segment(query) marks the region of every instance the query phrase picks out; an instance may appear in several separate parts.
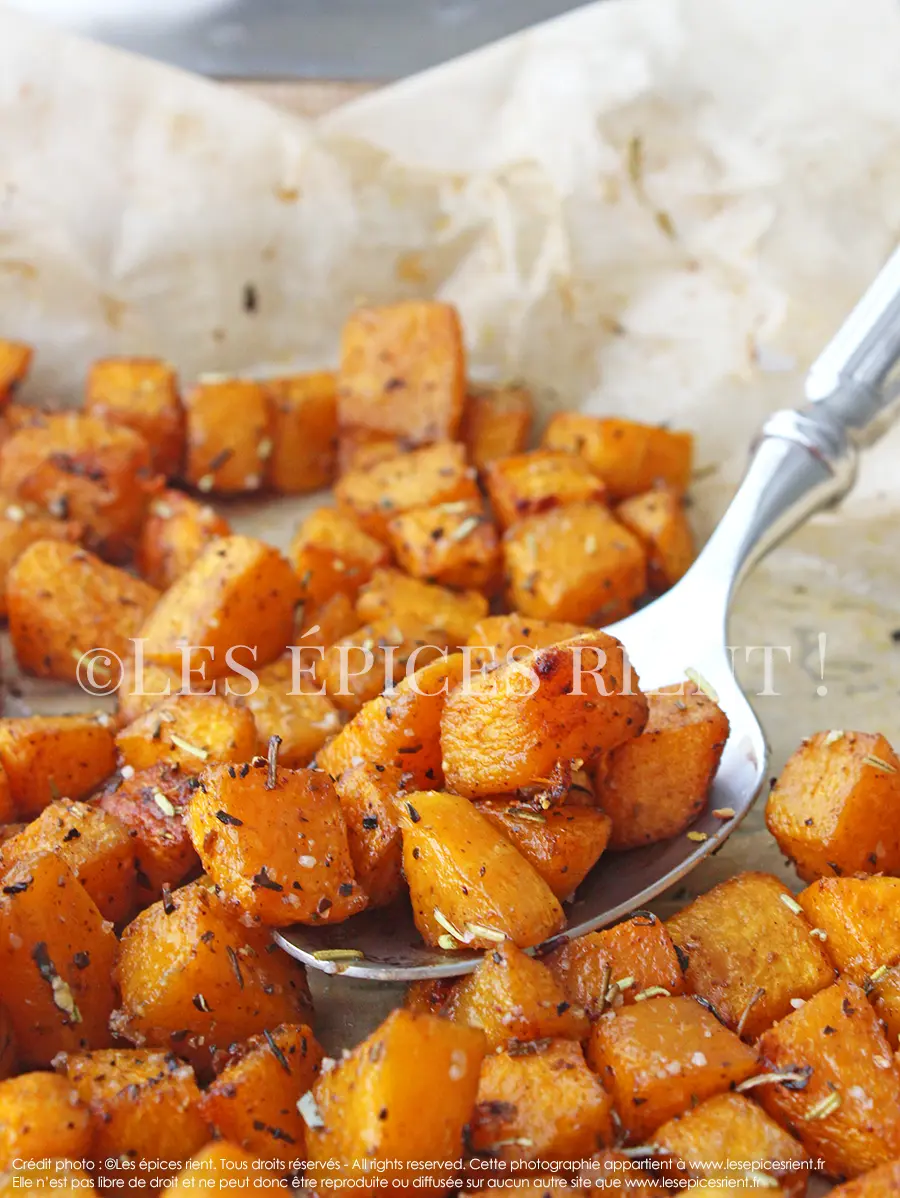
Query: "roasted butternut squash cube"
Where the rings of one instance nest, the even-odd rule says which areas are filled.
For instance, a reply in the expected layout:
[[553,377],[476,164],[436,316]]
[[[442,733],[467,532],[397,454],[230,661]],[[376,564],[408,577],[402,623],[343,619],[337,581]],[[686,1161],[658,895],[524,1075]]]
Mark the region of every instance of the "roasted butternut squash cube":
[[523,614],[547,620],[583,623],[610,622],[630,612],[635,601],[647,590],[646,556],[641,542],[600,504],[573,503],[563,508],[525,518],[510,528],[502,539],[510,605]]
[[254,755],[257,745],[256,725],[251,712],[218,695],[175,694],[147,711],[118,732],[115,743],[122,763],[136,770],[148,769],[161,763],[179,766],[184,773],[199,773],[211,762],[246,762]]
[[547,647],[592,631],[590,626],[565,622],[551,622],[529,618],[516,613],[505,615],[489,616],[476,622],[472,628],[467,641],[470,658],[475,669],[480,669],[485,666],[491,667],[504,662],[511,656],[519,659],[528,651]]
[[126,827],[96,804],[60,799],[49,804],[36,819],[17,835],[3,844],[0,857],[4,871],[33,854],[48,853],[65,862],[93,900],[105,919],[118,924],[132,916],[135,904],[136,881],[134,844]]
[[259,491],[264,485],[268,465],[274,446],[274,413],[270,394],[265,384],[250,380],[205,375],[184,397],[186,420],[186,449],[184,475],[186,482],[202,493],[236,494]]
[[137,906],[142,909],[160,898],[164,889],[174,889],[199,863],[182,817],[195,777],[180,770],[178,766],[162,763],[143,770],[128,769],[114,778],[99,800],[99,808],[113,816],[128,831],[135,865]]
[[[320,1077],[308,1098],[301,1099],[301,1112],[308,1109],[307,1157],[322,1170],[327,1161],[330,1176],[359,1177],[374,1162],[383,1162],[378,1171],[392,1186],[409,1185],[423,1173],[419,1162],[434,1162],[435,1188],[447,1188],[454,1178],[450,1163],[462,1156],[463,1135],[474,1109],[485,1044],[482,1032],[438,1018],[396,1009],[377,1030],[334,1069]],[[438,1091],[441,1107],[436,1117],[429,1117]]]
[[81,547],[52,539],[34,542],[17,559],[8,573],[6,593],[10,636],[19,666],[29,674],[69,682],[81,681],[96,694],[108,694],[116,689],[121,663],[133,653],[132,638],[138,636],[146,616],[160,597],[155,589],[121,569],[105,563]]
[[166,1192],[175,1195],[197,1194],[198,1178],[202,1178],[204,1186],[218,1190],[235,1187],[236,1179],[242,1180],[246,1178],[250,1189],[273,1187],[271,1171],[264,1167],[257,1153],[248,1152],[225,1140],[214,1140],[191,1158],[182,1171],[173,1179],[167,1179]]
[[716,1095],[669,1121],[654,1133],[654,1143],[678,1162],[679,1168],[675,1174],[726,1186],[729,1181],[778,1189],[781,1194],[801,1198],[805,1194],[813,1165],[800,1143],[763,1112],[755,1103],[738,1093]]
[[586,1058],[612,1096],[626,1139],[637,1144],[667,1121],[707,1098],[727,1091],[753,1074],[757,1069],[755,1053],[693,998],[659,996],[626,1006],[593,1024]]
[[545,429],[542,444],[549,449],[567,451],[580,455],[605,482],[612,498],[623,499],[649,491],[663,483],[681,494],[687,489],[691,474],[693,451],[693,436],[689,433],[617,418],[604,418],[563,411],[553,416]]
[[[19,1162],[38,1162],[45,1158],[56,1160],[61,1158],[82,1159],[90,1156],[92,1136],[89,1113],[70,1083],[65,1079],[48,1072],[31,1072],[0,1082],[0,1170],[5,1171],[21,1167]],[[20,1188],[29,1188],[27,1181]],[[33,1173],[29,1169],[23,1176]]]
[[330,371],[268,379],[266,385],[270,399],[272,430],[272,446],[268,461],[267,482],[274,491],[284,494],[303,494],[330,486],[335,478],[338,433],[337,414],[336,375]]
[[638,538],[644,546],[648,562],[648,576],[651,589],[661,592],[674,585],[687,571],[695,557],[694,539],[685,512],[682,496],[670,490],[660,489],[630,498],[619,505],[615,512],[616,518]]
[[489,797],[543,781],[559,762],[585,761],[638,735],[646,721],[647,702],[619,641],[601,632],[594,632],[527,654],[520,663],[505,664],[489,674],[476,675],[467,687],[458,687],[447,697],[441,719],[444,774],[450,788],[470,798]]
[[555,1038],[579,1041],[588,1035],[588,1022],[583,1008],[572,1005],[548,968],[508,942],[502,942],[487,952],[474,972],[459,980],[442,1008],[442,1014],[454,1020],[483,1030],[490,1051],[548,1038]]
[[494,948],[506,938],[522,948],[537,945],[562,929],[565,922],[558,900],[531,864],[461,795],[422,791],[397,805],[401,818],[404,870],[409,886],[416,926],[428,945],[455,950],[464,944],[474,948]]
[[166,590],[191,567],[209,543],[217,538],[231,536],[231,528],[228,522],[211,507],[180,491],[168,488],[151,501],[147,518],[141,531],[136,562],[139,573],[149,583],[160,590]]
[[703,810],[729,734],[729,720],[719,706],[702,693],[685,686],[683,694],[655,693],[648,696],[649,716],[641,735],[620,747],[599,764],[595,775],[598,801],[613,821],[609,847],[617,851],[672,838],[682,832]]
[[[193,667],[206,666],[205,678],[214,679],[233,671],[236,660],[248,667],[261,667],[280,656],[292,639],[295,608],[299,598],[298,582],[288,562],[275,548],[249,537],[237,535],[216,540],[209,544],[184,575],[173,584],[146,619],[141,630],[146,661],[181,669],[186,654]],[[228,653],[236,646],[241,652]]]
[[416,446],[406,438],[380,433],[369,429],[344,427],[339,430],[338,441],[338,474],[341,476],[352,471],[365,470],[379,463],[408,452]]
[[366,624],[384,620],[400,620],[413,619],[447,631],[454,649],[465,643],[475,623],[488,615],[488,600],[476,591],[456,591],[412,578],[397,569],[378,569],[361,589],[357,599],[357,614]]
[[452,648],[447,631],[413,617],[402,616],[396,619],[386,619],[367,624],[333,644],[325,651],[316,668],[316,676],[335,705],[345,711],[358,712],[363,705],[392,690],[404,677],[414,673],[436,659],[443,659]]
[[117,942],[111,927],[64,861],[52,853],[21,859],[4,873],[0,887],[0,959],[4,982],[3,1000],[16,1038],[20,1063],[27,1067],[46,1067],[58,1052],[105,1046],[111,1042],[107,1024],[116,999],[111,977]]
[[461,421],[466,387],[464,350],[459,316],[451,305],[421,300],[410,300],[390,305],[362,308],[351,315],[343,328],[338,386],[338,414],[341,425],[354,426],[406,436],[418,444],[456,436]]
[[482,1067],[474,1116],[470,1129],[469,1142],[472,1153],[506,1161],[546,1161],[552,1163],[584,1159],[613,1141],[612,1099],[586,1065],[580,1045],[569,1040],[552,1039],[547,1043],[527,1046],[527,1050],[500,1052],[487,1057]]
[[308,765],[322,747],[341,730],[341,719],[337,708],[326,695],[303,689],[304,679],[302,675],[296,678],[293,660],[289,655],[257,671],[257,688],[235,702],[247,707],[253,713],[258,733],[260,754],[265,752],[272,736],[277,735],[280,739],[278,754],[279,763],[291,769]]
[[404,455],[387,459],[367,469],[348,472],[340,478],[335,488],[338,509],[353,518],[372,536],[386,544],[389,540],[388,523],[399,515],[417,508],[466,501],[478,502],[480,498],[473,468],[466,464],[464,447],[454,442],[439,442]]
[[313,690],[318,691],[322,689],[320,684],[314,681],[316,668],[326,649],[356,631],[360,624],[353,602],[346,594],[337,593],[318,607],[302,602],[297,609],[297,632],[291,650],[292,664],[296,660],[301,673],[301,682],[305,677],[313,681]]
[[0,403],[7,403],[27,374],[33,355],[32,347],[24,343],[0,339]]
[[64,715],[0,719],[0,761],[8,783],[13,805],[18,816],[26,821],[35,818],[55,797],[82,798],[93,790],[115,770],[115,754],[113,732],[106,722],[88,715]]
[[900,964],[884,968],[878,967],[875,972],[877,980],[873,982],[870,978],[867,985],[868,996],[882,1024],[891,1047],[896,1051],[900,1042]]
[[188,667],[187,680],[183,670],[146,662],[140,653],[124,660],[124,668],[121,673],[121,681],[116,693],[116,724],[121,727],[131,722],[165,699],[187,689],[184,684],[186,680],[190,682],[190,689],[198,691],[212,690],[216,683],[204,681],[199,674],[191,674]]
[[304,971],[283,952],[275,950],[268,932],[244,926],[217,898],[204,880],[184,886],[138,915],[122,934],[114,975],[121,994],[121,1005],[113,1020],[117,1034],[133,1043],[173,1050],[206,1071],[215,1051],[284,1023],[309,1023],[312,1013]]
[[890,1198],[900,1190],[900,1160],[896,1160],[868,1172],[854,1180],[839,1186],[831,1191],[835,1198]]
[[407,790],[433,789],[442,785],[440,722],[447,696],[463,677],[464,659],[460,653],[440,657],[403,678],[390,694],[380,695],[366,703],[317,756],[317,765],[336,779],[356,764],[363,763],[378,767],[391,764],[407,777]]
[[749,871],[723,882],[695,900],[668,921],[668,931],[688,962],[685,977],[689,991],[711,1002],[727,1025],[752,1042],[773,1023],[789,1014],[797,1000],[805,1000],[834,981],[834,970],[819,941],[811,935],[812,929],[787,888],[772,875]]
[[495,527],[478,502],[462,501],[423,508],[401,514],[390,521],[388,527],[389,540],[399,565],[415,578],[458,589],[472,588],[491,593],[497,589],[501,572],[500,547]]
[[354,599],[360,587],[370,579],[375,570],[389,562],[390,553],[386,546],[362,530],[353,518],[335,509],[320,507],[310,514],[299,527],[292,542],[290,556],[300,582],[300,594],[304,602],[318,608],[335,594],[342,593]]
[[478,811],[493,824],[535,868],[561,902],[570,898],[604,852],[610,834],[610,820],[604,813],[591,807],[562,807],[545,811],[535,811],[532,807],[505,800],[491,800],[478,803]]
[[25,550],[37,541],[56,540],[73,543],[78,542],[82,534],[82,527],[77,522],[53,518],[37,510],[31,510],[33,505],[9,504],[0,509],[0,617],[7,617],[7,604],[6,591],[10,571],[13,565]]
[[470,384],[465,402],[459,437],[465,445],[469,461],[480,470],[490,462],[524,451],[528,443],[533,419],[533,403],[531,395],[524,387],[513,384],[496,386],[474,386]]
[[151,499],[163,482],[156,474],[149,445],[141,435],[128,428],[118,427],[82,413],[60,412],[46,415],[42,423],[18,429],[0,447],[0,490],[23,501],[35,502],[56,518],[72,520],[82,525],[87,546],[112,562],[123,562],[131,556]]
[[209,1138],[208,1124],[199,1111],[200,1093],[191,1066],[169,1053],[115,1048],[79,1054],[64,1054],[55,1065],[91,1112],[93,1154],[104,1173],[128,1177],[136,1162],[142,1165],[139,1176],[161,1178],[177,1172],[178,1165],[199,1149]]
[[566,941],[543,960],[562,988],[568,1000],[585,1008],[591,1018],[597,1019],[604,1010],[634,1003],[640,997],[663,991],[671,996],[681,995],[685,989],[681,961],[664,924],[651,912],[642,912],[611,928]]
[[185,440],[185,422],[174,369],[167,362],[150,358],[111,358],[94,361],[89,373],[85,397],[85,412],[111,425],[128,428],[143,436],[150,448],[153,468],[164,477],[174,477],[180,472]]
[[252,1151],[265,1160],[282,1157],[287,1153],[292,1159],[301,1156],[305,1148],[305,1123],[297,1108],[297,1102],[313,1085],[319,1074],[323,1053],[310,1028],[303,1023],[279,1027],[250,1038],[238,1051],[204,1093],[200,1105],[201,1114],[221,1138]]
[[857,873],[900,872],[900,821],[895,817],[900,803],[900,762],[883,735],[852,732],[824,732],[810,738],[791,756],[766,801],[766,823],[783,853],[794,861],[798,873],[806,882],[822,876]]
[[366,907],[366,897],[356,881],[348,847],[346,827],[334,786],[326,775],[311,770],[278,768],[273,757],[269,762],[257,756],[248,767],[213,765],[200,776],[200,786],[192,793],[185,818],[196,851],[224,901],[255,922],[274,927],[299,923],[339,922]]
[[758,1044],[761,1073],[784,1074],[784,1079],[759,1086],[753,1094],[775,1120],[794,1132],[811,1156],[824,1162],[825,1171],[834,1176],[853,1177],[900,1155],[900,1124],[893,1115],[900,1104],[900,1078],[883,1031],[862,989],[844,978],[808,1000],[805,1005],[764,1033]]
[[876,876],[851,878],[822,878],[808,886],[797,899],[806,917],[818,931],[825,953],[843,977],[849,978],[864,988],[888,1027],[889,1038],[896,1045],[898,1026],[898,971],[893,968],[900,963],[900,879]]
[[607,488],[583,458],[563,451],[535,450],[492,461],[485,469],[485,482],[492,509],[501,527],[506,529],[524,518],[575,504],[604,503]]
[[368,897],[368,907],[388,906],[403,890],[402,862],[402,841],[393,798],[406,790],[406,777],[396,766],[362,762],[343,771],[334,783],[346,825],[349,850],[354,872],[361,889]]
[[410,983],[405,994],[403,1006],[414,1013],[438,1015],[442,1013],[454,989],[456,982],[451,978],[427,978]]

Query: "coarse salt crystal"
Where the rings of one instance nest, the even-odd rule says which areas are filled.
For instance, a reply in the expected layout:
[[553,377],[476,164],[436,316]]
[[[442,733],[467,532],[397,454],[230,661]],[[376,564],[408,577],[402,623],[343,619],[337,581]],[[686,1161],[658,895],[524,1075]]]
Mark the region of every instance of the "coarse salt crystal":
[[315,867],[317,863],[317,859],[315,857],[308,855],[303,855],[298,858],[298,863],[302,868],[311,869]]

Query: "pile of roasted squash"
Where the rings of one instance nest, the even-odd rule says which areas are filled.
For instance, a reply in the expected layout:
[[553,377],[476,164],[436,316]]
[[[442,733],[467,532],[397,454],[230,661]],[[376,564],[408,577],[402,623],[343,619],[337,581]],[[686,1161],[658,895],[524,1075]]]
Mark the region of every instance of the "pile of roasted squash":
[[[832,731],[802,745],[768,798],[769,827],[810,885],[797,899],[773,877],[746,873],[703,896],[665,925],[648,912],[572,943],[558,941],[566,901],[603,854],[683,835],[704,807],[729,724],[700,681],[644,695],[619,643],[599,629],[678,580],[694,553],[683,506],[693,452],[689,434],[613,419],[558,412],[531,451],[532,400],[522,386],[470,386],[457,316],[449,306],[416,301],[354,313],[344,329],[339,372],[257,381],[207,376],[182,395],[168,365],[144,359],[98,361],[88,380],[84,411],[55,413],[17,403],[12,391],[29,368],[29,347],[0,341],[0,592],[20,670],[116,696],[116,713],[0,719],[0,1171],[0,1195],[18,1188],[261,1188],[278,1184],[466,1187],[628,1186],[639,1193],[703,1179],[803,1193],[814,1169],[842,1178],[877,1171],[848,1192],[870,1196],[900,1188],[900,1074],[894,1060],[900,1016],[900,881],[882,875],[900,871],[900,763],[882,737]],[[402,902],[407,891],[422,938],[441,950],[485,949],[477,972],[457,982],[412,986],[406,1005],[340,1062],[322,1057],[303,969],[273,946],[269,928],[352,919],[360,910]],[[229,527],[228,496],[304,494],[333,484],[336,503],[303,519],[287,554]]]

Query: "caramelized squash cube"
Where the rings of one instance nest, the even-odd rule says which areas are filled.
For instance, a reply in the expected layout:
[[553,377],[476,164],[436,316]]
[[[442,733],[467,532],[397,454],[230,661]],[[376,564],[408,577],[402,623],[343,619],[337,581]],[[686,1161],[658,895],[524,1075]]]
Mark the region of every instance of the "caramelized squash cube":
[[648,696],[649,717],[641,735],[618,748],[597,766],[596,777],[598,800],[613,822],[609,848],[622,850],[669,839],[681,833],[703,810],[730,731],[727,717],[718,705],[702,693],[685,688],[685,694],[655,693]]
[[523,1052],[503,1052],[488,1056],[483,1064],[469,1140],[471,1153],[505,1161],[545,1161],[553,1164],[584,1159],[614,1140],[610,1096],[586,1065],[580,1045],[567,1040],[554,1039]]
[[285,1023],[310,1023],[311,1007],[304,971],[286,954],[276,949],[268,932],[244,926],[217,898],[203,879],[180,888],[136,917],[122,933],[114,979],[121,993],[121,1006],[112,1019],[116,1033],[132,1043],[171,1050],[207,1071],[216,1049],[226,1049],[232,1044]]
[[292,769],[308,765],[318,751],[342,728],[338,710],[326,695],[303,689],[304,681],[302,674],[296,679],[293,659],[288,655],[257,671],[257,685],[253,692],[234,701],[252,712],[258,732],[259,752],[264,754],[273,735],[280,737],[278,760],[281,765]]
[[599,1075],[605,1087],[610,1091],[627,1140],[639,1143],[667,1121],[707,1098],[725,1092],[753,1074],[757,1069],[755,1053],[693,998],[658,996],[607,1014],[593,1025],[587,1053],[588,1062]]
[[524,518],[575,504],[603,503],[606,497],[606,487],[583,459],[569,453],[546,450],[536,450],[492,461],[485,470],[485,483],[492,508],[500,526],[506,529]]
[[[147,618],[141,630],[146,661],[181,669],[186,655],[194,667],[206,666],[206,679],[220,678],[233,670],[236,659],[246,666],[260,667],[280,656],[292,639],[295,608],[299,598],[299,584],[288,562],[275,548],[249,537],[237,535],[213,540],[184,575],[173,584]],[[237,646],[242,653],[228,653]]]
[[[208,1124],[199,1111],[200,1093],[191,1066],[168,1053],[116,1048],[78,1054],[64,1054],[55,1065],[91,1112],[94,1156],[104,1173],[129,1177],[161,1178],[176,1172],[179,1164],[196,1152],[209,1138]],[[135,1162],[142,1166],[139,1174],[132,1173]]]
[[685,979],[689,991],[711,1002],[728,1026],[752,1042],[772,1024],[790,1014],[796,1000],[805,1000],[834,981],[834,971],[819,941],[811,935],[811,927],[788,890],[775,876],[749,871],[722,883],[696,899],[668,921],[668,931],[687,959]]
[[57,519],[19,504],[10,504],[0,510],[0,617],[6,617],[8,613],[6,593],[10,571],[17,560],[30,546],[39,541],[58,541],[74,543],[79,541],[83,531],[81,525],[73,521]]
[[403,437],[389,435],[362,428],[342,427],[339,432],[337,462],[339,476],[355,471],[367,469],[389,459],[410,451],[414,446],[409,440]]
[[[462,1158],[464,1128],[472,1118],[485,1046],[483,1033],[442,1019],[397,1008],[375,1032],[330,1072],[322,1074],[306,1102],[317,1115],[307,1133],[307,1156],[320,1171],[328,1161],[329,1176],[360,1177],[364,1168],[379,1162],[379,1174],[392,1186],[410,1185],[423,1174],[419,1162],[434,1162],[435,1189],[448,1188],[454,1179],[449,1163]],[[436,1092],[440,1095],[440,1111],[434,1111]]]
[[819,733],[805,741],[788,761],[766,801],[766,824],[784,854],[792,859],[801,878],[809,882],[820,876],[875,872],[900,873],[900,823],[895,816],[900,805],[900,762],[884,737],[876,733]]
[[124,825],[96,804],[60,799],[48,805],[37,818],[15,836],[4,843],[0,852],[4,871],[33,854],[52,854],[65,863],[93,900],[104,918],[115,923],[121,923],[133,914],[136,888],[135,851],[132,838]]
[[[57,1173],[56,1165],[63,1158],[78,1160],[90,1155],[92,1144],[92,1132],[89,1113],[68,1081],[51,1073],[31,1072],[0,1082],[0,1171],[22,1168],[22,1162],[38,1162],[47,1157],[54,1161],[53,1175]],[[23,1178],[34,1177],[34,1169],[23,1170]],[[31,1188],[27,1180],[16,1189]]]
[[299,579],[302,599],[316,608],[339,592],[354,599],[360,587],[368,581],[376,569],[387,564],[390,559],[389,550],[379,541],[362,530],[353,518],[335,509],[320,507],[310,514],[297,530],[291,546],[290,557]]
[[[654,1133],[654,1143],[680,1163],[679,1175],[726,1186],[729,1181],[767,1188],[778,1188],[780,1193],[793,1198],[804,1198],[812,1169],[812,1163],[801,1145],[753,1102],[739,1094],[718,1094],[669,1121]],[[747,1167],[757,1162],[758,1168]]]
[[267,380],[266,385],[270,395],[272,416],[272,448],[268,464],[267,479],[272,489],[281,494],[303,494],[330,486],[335,477],[338,428],[337,415],[336,376],[329,371]]
[[462,943],[474,948],[493,948],[505,938],[522,947],[536,946],[563,928],[565,920],[559,902],[531,864],[462,796],[447,793],[421,792],[398,804],[403,840],[403,864],[410,891],[416,926],[428,945],[454,950]]
[[362,763],[344,770],[334,782],[346,825],[349,851],[356,879],[362,891],[367,895],[370,908],[388,906],[401,892],[404,885],[402,870],[402,840],[394,803],[395,797],[405,790],[405,775],[396,766]]
[[220,1137],[255,1153],[264,1160],[283,1157],[286,1152],[294,1159],[305,1151],[305,1123],[297,1108],[297,1102],[313,1085],[319,1074],[323,1053],[310,1028],[305,1023],[281,1026],[249,1039],[202,1095],[200,1112]]
[[388,523],[388,536],[398,564],[413,577],[453,588],[471,588],[490,593],[497,589],[501,573],[500,547],[495,527],[478,502],[463,501],[413,510],[395,517]]
[[274,927],[303,923],[340,922],[365,907],[367,898],[356,883],[347,840],[347,830],[332,782],[320,772],[274,768],[262,758],[256,758],[248,768],[214,764],[202,772],[199,787],[192,792],[185,821],[198,855],[224,901],[255,922]]
[[180,472],[185,440],[185,420],[174,369],[167,362],[150,358],[110,358],[94,361],[89,373],[85,397],[85,412],[111,425],[130,429],[143,436],[150,448],[153,468],[168,479]]
[[442,1009],[442,1014],[454,1020],[483,1030],[490,1051],[548,1038],[579,1041],[587,1037],[588,1023],[583,1008],[572,1005],[548,968],[507,941],[485,954],[475,971],[457,982]]
[[185,480],[203,494],[238,494],[259,491],[264,485],[268,463],[274,447],[273,405],[266,384],[249,380],[206,375],[184,397],[187,444],[184,471]]
[[533,399],[524,387],[512,385],[486,387],[470,385],[464,406],[460,437],[466,448],[469,461],[480,470],[492,461],[525,451],[529,439],[533,418]]
[[567,806],[541,811],[505,800],[487,800],[477,803],[478,811],[512,843],[517,850],[531,863],[560,901],[564,902],[573,894],[604,852],[610,833],[610,819],[596,808]]
[[16,814],[25,821],[34,818],[56,797],[62,795],[72,799],[82,798],[95,788],[116,769],[112,729],[95,717],[78,715],[34,717],[0,719],[0,764],[5,775]]
[[553,416],[546,427],[542,444],[549,449],[578,453],[605,482],[613,499],[623,499],[649,491],[663,483],[681,494],[687,489],[691,473],[693,452],[693,437],[689,433],[617,418],[603,418],[564,411]]
[[365,624],[386,620],[416,620],[446,631],[454,648],[465,643],[475,623],[488,615],[488,601],[482,594],[472,590],[460,592],[412,578],[397,569],[378,569],[361,589],[357,599],[357,614]]
[[338,509],[353,518],[372,536],[385,543],[389,541],[388,525],[393,518],[414,509],[464,501],[479,502],[480,496],[474,474],[474,469],[467,464],[463,447],[456,442],[440,442],[399,457],[390,458],[367,469],[349,472],[341,477],[335,488]]
[[444,771],[449,788],[472,799],[500,794],[544,780],[559,762],[585,761],[638,735],[646,720],[647,704],[619,641],[601,632],[595,632],[527,654],[521,663],[505,664],[491,673],[476,675],[468,686],[456,688],[446,699],[441,722]]
[[73,520],[84,527],[85,545],[112,562],[121,562],[130,559],[151,499],[163,481],[154,469],[150,447],[141,434],[80,413],[62,412],[47,414],[40,424],[19,428],[0,447],[0,491],[24,501],[38,504],[54,517]]
[[198,774],[210,762],[246,762],[254,755],[257,745],[256,725],[251,712],[217,695],[176,694],[146,711],[118,732],[115,743],[122,763],[136,770],[145,770],[162,763],[178,765],[184,773]]
[[509,582],[508,595],[509,604],[525,615],[552,621],[567,621],[579,623],[609,622],[631,611],[635,602],[647,589],[646,555],[641,542],[600,504],[573,503],[568,506],[523,519],[508,530],[503,539],[504,562]]
[[565,622],[551,622],[529,618],[518,613],[504,615],[489,616],[476,622],[467,640],[474,669],[480,669],[484,666],[492,666],[505,662],[509,657],[520,658],[528,651],[547,647],[592,631],[590,626]]
[[840,973],[869,990],[874,974],[880,979],[886,967],[900,963],[900,879],[880,876],[823,878],[809,885],[797,898],[806,918],[824,935],[822,943],[825,953]]
[[634,1003],[639,995],[662,990],[671,996],[681,995],[685,990],[681,961],[664,924],[650,912],[643,912],[610,928],[567,941],[545,958],[545,963],[561,986],[568,1000],[583,1007],[594,1020],[606,1009]]
[[405,677],[435,660],[444,658],[451,648],[447,631],[412,617],[403,616],[396,619],[384,619],[364,626],[333,644],[325,651],[316,668],[316,676],[335,705],[345,711],[357,712],[367,703],[388,692]]
[[33,357],[33,348],[24,343],[0,339],[0,403],[7,403],[26,376]]
[[616,518],[643,543],[648,561],[648,573],[650,588],[656,591],[664,591],[681,579],[693,562],[695,555],[693,536],[685,513],[683,499],[678,493],[663,489],[632,497],[619,505],[615,512]]
[[116,688],[118,662],[126,661],[133,651],[132,638],[139,636],[144,620],[159,598],[157,590],[121,569],[107,564],[79,546],[53,540],[33,542],[18,558],[8,573],[6,594],[10,636],[20,668],[35,676],[70,682],[79,682],[79,668],[88,670],[83,679],[102,694]]
[[336,779],[356,764],[364,763],[378,768],[391,764],[405,775],[407,790],[433,789],[443,784],[440,731],[441,714],[448,695],[463,677],[464,662],[461,654],[439,657],[401,680],[390,694],[380,695],[366,703],[317,756],[317,765]]
[[13,1028],[21,1065],[36,1068],[47,1067],[57,1052],[104,1046],[111,1042],[108,1023],[116,998],[111,977],[117,942],[113,930],[65,862],[52,853],[21,859],[3,874],[0,898],[0,964],[4,979],[3,1000]]
[[765,1032],[758,1043],[761,1073],[785,1073],[785,1080],[759,1086],[753,1094],[773,1118],[797,1136],[812,1158],[823,1160],[825,1171],[834,1176],[853,1177],[900,1155],[900,1126],[894,1114],[900,1104],[900,1078],[883,1031],[862,989],[844,978],[811,998],[802,1007]]
[[181,772],[178,766],[162,763],[139,771],[129,770],[115,777],[99,800],[99,807],[117,820],[129,833],[136,871],[136,894],[138,906],[142,909],[160,898],[164,888],[174,888],[200,864],[182,817],[195,776]]
[[231,528],[227,521],[210,506],[174,489],[167,489],[151,501],[147,518],[141,531],[136,563],[139,572],[146,581],[160,590],[166,590],[190,568],[210,542],[217,538],[231,536]]
[[405,436],[418,443],[454,437],[458,433],[465,397],[465,358],[460,320],[453,306],[417,299],[388,305],[360,309],[351,315],[343,328],[338,386],[338,412],[341,425],[356,426]]

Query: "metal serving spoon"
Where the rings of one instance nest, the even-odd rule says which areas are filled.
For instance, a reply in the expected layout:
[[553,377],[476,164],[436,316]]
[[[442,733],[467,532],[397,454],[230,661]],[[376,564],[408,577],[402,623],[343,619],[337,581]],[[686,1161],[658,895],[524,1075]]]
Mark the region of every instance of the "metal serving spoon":
[[[725,646],[728,608],[735,589],[750,567],[808,516],[845,495],[856,480],[856,446],[872,442],[889,424],[895,405],[884,384],[900,352],[900,253],[898,249],[810,370],[805,384],[807,407],[777,412],[765,424],[740,488],[696,562],[677,585],[649,606],[606,630],[624,642],[645,690],[677,682],[690,668],[713,687],[732,727],[706,811],[691,827],[706,839],[682,837],[625,853],[605,856],[578,889],[577,916],[561,936],[573,938],[610,923],[641,907],[682,878],[726,840],[751,808],[766,774],[767,745],[757,717],[735,681]],[[285,951],[312,968],[351,977],[385,981],[452,976],[472,971],[480,959],[480,952],[441,952],[427,947],[415,930],[409,907],[374,911],[329,927],[294,927],[275,934]],[[735,815],[725,823],[711,812],[730,807]]]

